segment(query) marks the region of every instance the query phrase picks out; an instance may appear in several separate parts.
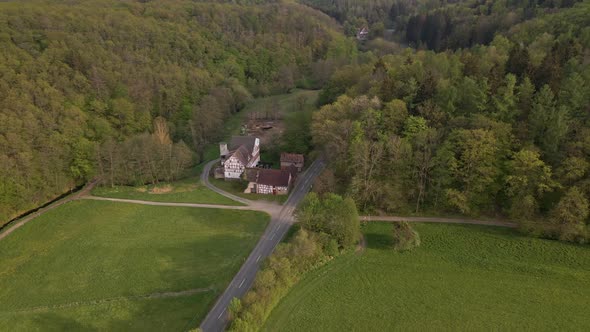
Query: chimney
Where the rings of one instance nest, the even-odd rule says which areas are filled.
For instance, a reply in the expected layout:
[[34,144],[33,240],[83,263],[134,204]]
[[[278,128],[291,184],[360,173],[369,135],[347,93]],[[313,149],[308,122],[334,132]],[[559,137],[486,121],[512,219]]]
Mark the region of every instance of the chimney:
[[229,155],[229,149],[228,151],[227,143],[223,142],[222,141],[219,145],[220,152],[220,156],[223,157],[225,157],[228,153]]

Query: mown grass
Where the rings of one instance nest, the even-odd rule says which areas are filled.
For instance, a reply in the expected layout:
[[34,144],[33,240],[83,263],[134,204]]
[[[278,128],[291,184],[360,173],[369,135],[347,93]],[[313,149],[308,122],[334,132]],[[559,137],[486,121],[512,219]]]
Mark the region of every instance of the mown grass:
[[414,226],[422,238],[422,246],[410,252],[396,252],[391,249],[391,225],[382,222],[366,225],[364,231],[369,246],[362,254],[352,253],[344,255],[306,276],[281,302],[272,313],[264,329],[268,331],[319,331],[462,330],[589,330],[590,317],[587,313],[590,303],[590,247],[524,237],[511,230],[494,227],[432,224],[418,224]]
[[289,195],[278,195],[256,194],[244,193],[244,191],[247,187],[248,183],[246,181],[238,180],[234,180],[226,181],[222,179],[218,179],[210,178],[211,183],[215,186],[225,191],[244,198],[252,200],[262,200],[272,202],[276,202],[282,205],[287,199]]
[[231,205],[243,205],[215,192],[211,190],[201,183],[199,177],[192,177],[180,181],[163,183],[156,185],[134,186],[98,187],[92,190],[92,194],[96,196],[118,198],[142,200],[150,201],[167,202],[197,203],[208,204]]
[[[71,202],[33,220],[0,242],[0,331],[60,330],[97,330],[178,331],[197,326],[217,296],[222,292],[256,243],[270,218],[261,212],[149,206],[131,204],[82,200]],[[192,294],[179,294],[169,297],[158,297],[155,293],[188,291],[193,290]]]

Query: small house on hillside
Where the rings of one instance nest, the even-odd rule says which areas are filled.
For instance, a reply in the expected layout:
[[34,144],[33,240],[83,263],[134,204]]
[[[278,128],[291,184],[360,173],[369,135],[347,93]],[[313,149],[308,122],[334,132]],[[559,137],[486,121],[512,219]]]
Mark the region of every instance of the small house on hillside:
[[304,157],[302,154],[286,153],[281,153],[280,160],[280,165],[282,170],[286,170],[292,166],[296,168],[298,172],[302,172],[304,165]]
[[260,139],[252,136],[234,136],[230,141],[229,145],[224,142],[220,143],[220,154],[221,164],[223,168],[224,179],[239,179],[246,168],[251,168],[256,166],[260,160]]
[[266,169],[248,169],[245,174],[246,179],[249,183],[248,186],[244,192],[247,193],[269,194],[276,195],[287,195],[292,182],[292,177],[290,172],[286,170]]
[[367,27],[363,27],[357,31],[357,35],[356,36],[358,40],[367,40],[369,36],[369,30]]

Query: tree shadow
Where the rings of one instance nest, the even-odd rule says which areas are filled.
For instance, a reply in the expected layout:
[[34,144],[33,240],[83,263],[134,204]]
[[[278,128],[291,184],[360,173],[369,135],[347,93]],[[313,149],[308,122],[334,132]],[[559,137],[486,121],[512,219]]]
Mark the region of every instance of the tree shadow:
[[391,235],[381,233],[377,232],[366,232],[365,235],[367,243],[367,248],[374,249],[391,249],[393,245],[393,240]]

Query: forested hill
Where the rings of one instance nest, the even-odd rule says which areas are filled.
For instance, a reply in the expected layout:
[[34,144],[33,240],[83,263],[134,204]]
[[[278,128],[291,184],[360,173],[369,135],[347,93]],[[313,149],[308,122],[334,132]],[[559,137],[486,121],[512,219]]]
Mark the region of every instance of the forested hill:
[[497,33],[504,33],[517,24],[545,14],[555,13],[564,8],[569,8],[582,0],[500,0],[359,0],[355,1],[341,0],[298,0],[330,15],[342,23],[348,35],[354,35],[357,29],[364,26],[370,27],[371,38],[385,37],[419,48],[438,50],[462,48],[473,46],[477,44],[489,44]]
[[513,27],[506,35],[497,34],[490,45],[443,52],[406,50],[400,53],[387,55],[369,62],[346,66],[336,72],[320,94],[320,101],[328,104],[315,114],[312,130],[315,144],[324,146],[334,173],[323,176],[329,189],[349,193],[366,213],[404,214],[409,213],[483,215],[508,218],[525,223],[547,221],[537,233],[579,242],[590,240],[588,225],[590,185],[590,2],[583,2],[571,8],[544,15]]
[[142,183],[175,178],[187,167],[198,161],[204,145],[217,138],[223,121],[232,113],[237,111],[253,96],[282,92],[297,86],[316,87],[329,76],[331,68],[340,60],[354,56],[355,45],[343,38],[336,23],[326,15],[297,3],[268,4],[246,1],[241,5],[218,2],[170,1],[33,1],[0,2],[0,225],[19,213],[41,204],[98,174],[105,176],[111,183]]

